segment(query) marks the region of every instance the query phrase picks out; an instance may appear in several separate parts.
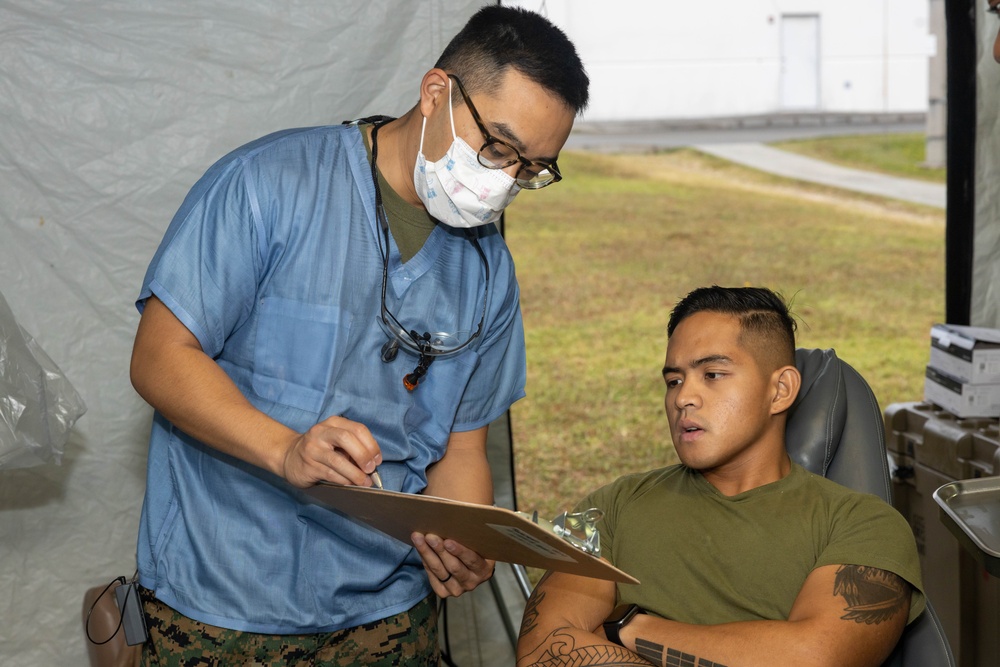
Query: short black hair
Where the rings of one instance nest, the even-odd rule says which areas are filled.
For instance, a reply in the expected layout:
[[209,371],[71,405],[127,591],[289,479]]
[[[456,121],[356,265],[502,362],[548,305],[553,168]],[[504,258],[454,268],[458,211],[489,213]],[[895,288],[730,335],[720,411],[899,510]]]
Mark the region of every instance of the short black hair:
[[670,315],[667,330],[669,337],[683,320],[698,312],[713,312],[731,315],[739,319],[741,327],[741,341],[751,338],[760,343],[761,349],[768,350],[774,355],[778,365],[794,365],[796,323],[783,296],[769,289],[757,287],[722,287],[715,285],[695,289],[677,303]]
[[589,99],[589,79],[574,46],[562,30],[540,15],[522,8],[487,5],[476,12],[443,51],[435,66],[458,76],[468,92],[495,92],[500,85],[501,75],[511,67],[557,96],[578,115],[585,108]]

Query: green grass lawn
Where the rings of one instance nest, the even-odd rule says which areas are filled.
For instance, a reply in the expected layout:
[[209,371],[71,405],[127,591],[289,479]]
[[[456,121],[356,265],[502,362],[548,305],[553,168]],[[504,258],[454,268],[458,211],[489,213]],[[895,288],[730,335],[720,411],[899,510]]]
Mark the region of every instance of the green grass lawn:
[[925,155],[925,135],[921,133],[854,135],[789,141],[774,143],[774,147],[827,161],[844,166],[872,170],[892,175],[944,183],[946,179],[946,170],[942,168],[930,168],[924,165]]
[[519,507],[550,517],[574,504],[586,492],[627,472],[645,470],[675,461],[663,409],[662,367],[669,310],[689,290],[709,284],[768,286],[790,298],[799,322],[798,345],[834,349],[868,379],[882,405],[920,399],[931,325],[943,319],[943,211],[785,181],[686,150],[649,155],[603,155],[566,152],[559,160],[566,180],[542,191],[522,193],[508,211],[506,236],[517,264],[528,349],[528,396],[512,408]]

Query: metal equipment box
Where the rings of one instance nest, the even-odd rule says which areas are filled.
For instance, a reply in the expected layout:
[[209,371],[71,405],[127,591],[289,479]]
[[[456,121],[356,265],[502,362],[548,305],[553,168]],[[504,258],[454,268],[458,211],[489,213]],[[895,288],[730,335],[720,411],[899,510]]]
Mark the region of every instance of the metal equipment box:
[[992,576],[961,545],[940,519],[941,510],[933,498],[934,491],[943,485],[958,480],[1000,475],[1000,422],[996,419],[962,419],[930,403],[912,402],[889,405],[884,414],[889,455],[893,462],[893,504],[908,520],[916,537],[925,589],[939,616],[959,667],[996,667],[1000,651],[1000,580]]

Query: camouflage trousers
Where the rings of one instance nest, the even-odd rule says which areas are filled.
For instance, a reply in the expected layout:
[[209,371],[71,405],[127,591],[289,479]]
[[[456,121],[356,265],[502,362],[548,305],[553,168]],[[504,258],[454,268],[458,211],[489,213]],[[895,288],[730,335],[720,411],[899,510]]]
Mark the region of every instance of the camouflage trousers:
[[407,611],[388,618],[335,632],[305,635],[268,635],[230,630],[205,624],[186,617],[154,598],[151,591],[139,587],[150,639],[143,645],[140,667],[284,667],[288,666],[339,667],[351,665],[392,666],[438,666],[440,652],[438,642],[435,595],[430,596]]

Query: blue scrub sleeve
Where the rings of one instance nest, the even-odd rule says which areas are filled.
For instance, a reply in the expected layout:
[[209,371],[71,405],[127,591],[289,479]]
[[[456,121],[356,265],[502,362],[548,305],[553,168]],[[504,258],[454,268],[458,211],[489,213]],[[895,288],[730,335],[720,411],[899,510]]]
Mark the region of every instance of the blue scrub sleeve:
[[241,160],[215,165],[193,188],[172,221],[147,271],[137,305],[141,311],[143,301],[154,293],[198,339],[204,352],[213,357],[220,353],[227,335],[248,317],[255,297],[261,260],[259,248],[263,245],[263,230],[259,223],[258,207],[245,178]]

